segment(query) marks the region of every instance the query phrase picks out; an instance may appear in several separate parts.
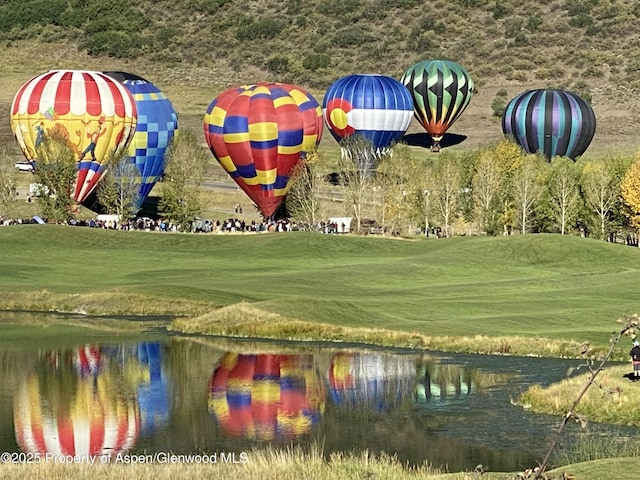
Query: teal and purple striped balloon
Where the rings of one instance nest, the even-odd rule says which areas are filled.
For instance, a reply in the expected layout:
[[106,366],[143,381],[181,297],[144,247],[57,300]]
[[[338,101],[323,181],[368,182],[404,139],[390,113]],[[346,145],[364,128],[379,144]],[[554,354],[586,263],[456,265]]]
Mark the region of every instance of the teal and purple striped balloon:
[[502,120],[502,130],[506,136],[510,136],[528,153],[541,153],[549,160],[557,156],[563,156],[575,159],[584,153],[592,141],[596,127],[596,118],[593,109],[580,96],[568,91],[549,89],[538,89],[524,92],[518,95],[507,104]]

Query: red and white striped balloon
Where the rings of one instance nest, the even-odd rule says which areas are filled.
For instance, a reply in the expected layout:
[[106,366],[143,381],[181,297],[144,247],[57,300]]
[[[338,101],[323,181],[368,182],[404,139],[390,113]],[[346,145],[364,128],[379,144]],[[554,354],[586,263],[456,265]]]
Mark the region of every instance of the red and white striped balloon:
[[75,201],[81,203],[93,191],[105,170],[105,162],[113,152],[124,151],[130,142],[135,132],[137,113],[135,101],[124,85],[108,76],[98,72],[75,70],[53,70],[37,76],[26,82],[15,95],[11,109],[11,125],[17,142],[28,161],[38,163],[38,151],[44,140],[53,135],[64,137],[78,160],[78,176],[73,196]]

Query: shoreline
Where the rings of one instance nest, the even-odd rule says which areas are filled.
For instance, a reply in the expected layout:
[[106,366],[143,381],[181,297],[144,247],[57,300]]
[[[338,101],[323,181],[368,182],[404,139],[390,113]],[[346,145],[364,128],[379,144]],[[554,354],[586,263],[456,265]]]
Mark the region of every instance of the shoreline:
[[[474,335],[470,336],[427,336],[412,332],[383,329],[342,327],[290,319],[261,310],[243,302],[212,310],[202,315],[181,315],[164,312],[143,314],[102,311],[89,313],[84,311],[51,309],[39,310],[9,308],[5,305],[0,306],[3,318],[0,325],[9,324],[22,325],[22,321],[12,322],[7,316],[33,315],[40,318],[37,324],[60,325],[93,329],[97,332],[104,331],[117,331],[123,334],[143,333],[154,329],[157,335],[161,329],[161,334],[224,339],[237,342],[290,343],[301,345],[313,344],[331,348],[393,349],[416,352],[426,352],[543,358],[576,359],[585,358],[581,353],[584,343],[572,340],[556,340],[540,337]],[[623,351],[613,356],[611,362],[627,361],[627,352]],[[603,353],[608,344],[592,345],[592,354]],[[58,317],[55,322],[45,317]],[[60,324],[59,319],[70,321]]]

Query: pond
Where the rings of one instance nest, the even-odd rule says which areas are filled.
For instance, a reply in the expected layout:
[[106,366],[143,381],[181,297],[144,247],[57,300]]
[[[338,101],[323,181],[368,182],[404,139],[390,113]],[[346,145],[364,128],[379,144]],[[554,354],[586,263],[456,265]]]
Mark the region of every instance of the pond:
[[[533,383],[547,384],[564,378],[569,367],[578,365],[578,361],[565,360],[423,353],[408,350],[347,347],[338,349],[322,344],[301,344],[155,335],[138,339],[82,341],[76,344],[46,348],[39,346],[0,349],[0,451],[75,455],[131,453],[211,454],[220,452],[242,454],[255,447],[321,444],[326,455],[332,452],[385,452],[396,455],[400,462],[416,466],[425,462],[452,471],[470,470],[480,463],[492,471],[513,471],[536,465],[543,457],[560,418],[530,413],[509,402]],[[590,424],[589,435],[620,437],[637,434],[637,429]],[[569,426],[567,439],[582,434],[578,426]]]

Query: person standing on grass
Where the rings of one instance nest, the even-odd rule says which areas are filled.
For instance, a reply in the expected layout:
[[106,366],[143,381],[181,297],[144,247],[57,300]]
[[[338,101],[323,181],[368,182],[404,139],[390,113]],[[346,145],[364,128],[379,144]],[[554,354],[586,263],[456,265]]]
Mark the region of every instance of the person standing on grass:
[[633,368],[633,381],[640,380],[640,342],[634,340],[633,344],[633,348],[631,349],[630,354],[632,360]]

